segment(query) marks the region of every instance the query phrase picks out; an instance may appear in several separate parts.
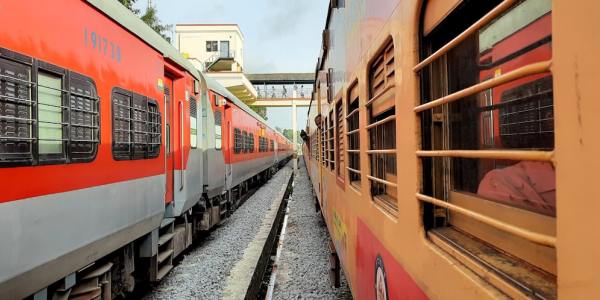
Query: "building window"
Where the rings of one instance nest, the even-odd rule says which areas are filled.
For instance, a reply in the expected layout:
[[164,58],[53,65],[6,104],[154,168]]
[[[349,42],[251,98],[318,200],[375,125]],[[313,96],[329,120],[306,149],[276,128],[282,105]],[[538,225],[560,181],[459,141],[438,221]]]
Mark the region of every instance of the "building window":
[[217,52],[218,50],[218,41],[206,41],[206,51],[209,52]]
[[[98,99],[95,86],[92,80],[84,76],[41,61],[37,61],[33,59],[5,49],[0,49],[3,56],[0,60],[0,166],[34,165],[43,164],[85,162],[93,160],[96,156],[99,140],[99,122]],[[38,76],[31,78],[35,68]],[[37,93],[33,98],[34,86]]]
[[394,49],[393,40],[390,40],[375,58],[369,68],[369,89],[371,99],[367,102],[368,120],[369,148],[368,152],[370,165],[370,191],[374,201],[394,213],[397,209],[397,186],[396,147],[395,96],[394,89],[388,89],[394,85]]
[[347,148],[348,160],[348,172],[350,183],[356,188],[360,188],[361,175],[360,154],[360,135],[359,122],[360,118],[359,103],[358,82],[355,82],[349,89],[348,94],[347,113],[346,117],[347,127],[347,135],[346,133],[348,144]]
[[113,133],[113,155],[116,160],[124,160],[149,159],[158,157],[160,150],[160,144],[156,145],[156,141],[160,141],[161,127],[161,119],[158,107],[157,102],[142,95],[118,88],[114,88],[112,95]]
[[[196,99],[192,98],[190,98],[190,111],[189,109],[190,117],[190,144],[192,149],[196,149],[197,147],[197,140],[198,136],[197,125],[197,104]],[[216,149],[220,149],[220,146],[219,148]],[[216,124],[216,119],[215,122]]]
[[340,177],[343,181],[345,172],[345,157],[344,132],[344,128],[343,130],[344,125],[343,118],[344,118],[343,111],[343,99],[340,99],[336,104],[335,108],[336,114],[336,140],[335,138],[337,149],[336,155],[337,167],[336,172],[338,177]]
[[234,153],[238,154],[242,152],[243,148],[243,137],[240,129],[236,128],[234,130]]

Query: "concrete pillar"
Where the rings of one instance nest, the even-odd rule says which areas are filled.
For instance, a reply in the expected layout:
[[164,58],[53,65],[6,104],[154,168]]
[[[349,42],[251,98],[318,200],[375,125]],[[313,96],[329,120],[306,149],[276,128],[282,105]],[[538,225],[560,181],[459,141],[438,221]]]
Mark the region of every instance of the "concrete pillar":
[[[292,128],[293,136],[292,143],[293,141],[294,158],[296,158],[298,150],[297,147],[297,105],[296,105],[294,100],[292,100]],[[294,172],[297,172],[298,167],[297,163],[297,159],[294,159]]]

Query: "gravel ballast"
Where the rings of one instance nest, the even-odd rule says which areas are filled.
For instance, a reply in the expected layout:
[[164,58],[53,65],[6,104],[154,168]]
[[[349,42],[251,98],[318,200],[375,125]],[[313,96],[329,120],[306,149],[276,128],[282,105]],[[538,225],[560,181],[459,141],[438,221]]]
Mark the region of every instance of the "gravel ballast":
[[329,278],[329,253],[328,246],[330,238],[325,225],[320,216],[315,210],[312,188],[303,160],[299,159],[299,170],[294,180],[294,189],[288,205],[289,212],[288,217],[288,222],[281,255],[279,262],[273,299],[353,299],[346,280],[342,273],[341,287],[337,289],[332,287]]
[[285,167],[280,170],[273,178],[259,189],[221,225],[184,256],[180,263],[168,274],[164,280],[145,295],[144,299],[150,300],[159,299],[222,299],[224,287],[233,267],[243,256],[245,250],[258,232],[265,214],[271,206],[282,186],[287,185],[289,177],[292,172],[292,164],[288,163]]

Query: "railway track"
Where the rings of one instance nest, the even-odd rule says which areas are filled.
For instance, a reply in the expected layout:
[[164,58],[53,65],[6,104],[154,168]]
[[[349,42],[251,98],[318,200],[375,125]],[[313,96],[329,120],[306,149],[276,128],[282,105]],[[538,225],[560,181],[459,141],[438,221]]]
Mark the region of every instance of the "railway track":
[[159,284],[140,287],[130,298],[140,298],[149,300],[160,299],[187,299],[191,298],[208,299],[252,299],[264,297],[266,286],[262,283],[269,278],[271,253],[277,240],[287,205],[287,199],[292,191],[293,179],[292,161],[290,162],[262,186],[249,190],[240,203],[238,208],[214,230],[201,239],[180,257],[171,273]]

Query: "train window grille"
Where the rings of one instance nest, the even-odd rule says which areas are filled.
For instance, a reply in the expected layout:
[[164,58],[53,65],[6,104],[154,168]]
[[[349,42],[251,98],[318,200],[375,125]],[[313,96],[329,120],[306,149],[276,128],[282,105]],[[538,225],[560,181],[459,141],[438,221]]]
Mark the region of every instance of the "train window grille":
[[[192,149],[196,149],[197,147],[198,132],[197,129],[197,116],[198,118],[197,104],[196,99],[192,98],[191,97],[189,102],[190,104],[189,114],[190,122],[190,145]],[[216,149],[220,149],[220,146],[219,148]]]
[[84,162],[90,161],[95,158],[99,141],[99,122],[98,99],[93,81],[85,76],[57,67],[5,49],[0,49],[3,56],[0,60],[0,166],[11,166]]
[[337,166],[336,170],[338,178],[344,179],[346,167],[345,162],[345,154],[344,131],[344,120],[343,122],[344,117],[343,110],[343,99],[340,99],[336,104],[335,108],[336,114],[336,140],[335,138],[337,149],[336,156]]
[[[481,258],[477,260],[504,273],[494,284],[504,291],[518,286],[528,298],[556,298],[556,237],[554,232],[556,209],[556,178],[552,159],[554,147],[554,114],[552,76],[550,68],[552,59],[551,0],[523,0],[512,4],[500,1],[464,2],[456,8],[438,26],[422,39],[423,60],[413,68],[420,75],[422,90],[421,103],[413,109],[421,120],[422,146],[416,153],[423,166],[422,189],[415,197],[423,203],[424,223],[431,240],[437,243],[451,237],[453,245],[484,248],[515,263],[516,269],[508,269],[492,260]],[[530,265],[535,268],[520,268],[524,265]]]
[[334,132],[335,134],[334,113],[335,113],[333,109],[329,112],[328,125],[327,136],[328,152],[327,157],[328,165],[331,171],[335,170],[335,137]]
[[222,146],[222,115],[221,111],[215,111],[215,149],[217,150],[221,150]]
[[234,130],[234,153],[238,154],[242,152],[243,146],[243,139],[242,134],[240,129],[236,128]]
[[323,128],[327,125],[327,121],[326,119],[324,124],[323,122],[322,128],[319,129],[321,140],[321,162],[324,167],[327,167],[328,162],[327,157],[327,145],[326,132],[326,128]]
[[248,137],[249,137],[249,152],[252,153],[254,152],[255,144],[254,134],[252,133],[250,133]]
[[248,144],[249,146],[249,142],[248,133],[246,131],[242,131],[242,151],[243,153],[247,153],[249,149]]
[[114,88],[112,95],[113,129],[113,144],[112,142],[113,155],[116,160],[127,160],[148,159],[155,158],[159,156],[161,141],[161,121],[162,121],[157,102],[142,95],[119,88]]
[[394,51],[393,40],[390,39],[375,57],[369,67],[369,90],[370,100],[366,103],[368,115],[368,123],[367,128],[369,139],[369,147],[368,152],[370,167],[370,175],[367,176],[370,183],[370,192],[374,201],[393,214],[398,210],[397,195],[396,128],[395,94],[393,89],[395,80]]
[[273,153],[275,150],[274,144],[274,140],[270,139],[270,148]]
[[346,121],[347,125],[347,134],[346,134],[348,143],[347,147],[348,161],[348,165],[347,169],[350,182],[355,188],[360,188],[361,175],[360,154],[360,134],[359,123],[360,117],[359,104],[358,83],[356,82],[349,88],[348,97]]

